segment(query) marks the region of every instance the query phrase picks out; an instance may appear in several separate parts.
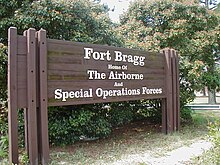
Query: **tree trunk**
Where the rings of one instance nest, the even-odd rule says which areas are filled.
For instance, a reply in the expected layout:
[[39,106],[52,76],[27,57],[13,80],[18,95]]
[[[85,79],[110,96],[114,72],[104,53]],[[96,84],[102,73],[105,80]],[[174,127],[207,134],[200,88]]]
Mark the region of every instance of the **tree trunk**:
[[208,93],[208,103],[211,104],[216,104],[216,94],[215,90],[209,90]]

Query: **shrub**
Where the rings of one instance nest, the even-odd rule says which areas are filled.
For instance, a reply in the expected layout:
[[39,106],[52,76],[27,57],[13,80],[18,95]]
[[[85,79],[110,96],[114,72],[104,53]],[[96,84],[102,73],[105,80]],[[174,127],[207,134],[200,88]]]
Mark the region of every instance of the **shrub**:
[[2,157],[3,158],[4,158],[8,156],[8,137],[6,136],[0,136],[0,161]]
[[7,47],[4,45],[0,43],[0,104],[3,105],[4,105],[4,104],[7,99],[7,57],[6,53]]
[[133,112],[131,104],[128,102],[123,102],[119,103],[111,103],[111,104],[108,114],[108,118],[110,122],[113,126],[116,126],[123,125],[123,124],[131,122],[134,118],[134,112]]
[[187,107],[182,107],[180,111],[180,119],[182,123],[188,123],[192,121],[192,115],[191,117],[192,113],[192,112],[191,108]]
[[74,143],[82,138],[89,139],[103,138],[108,136],[111,132],[112,128],[121,125],[128,123],[135,120],[144,119],[148,118],[155,119],[154,122],[161,121],[161,117],[160,102],[156,101],[132,101],[128,102],[120,102],[107,104],[108,106],[104,104],[83,105],[60,107],[53,107],[49,108],[49,140],[52,145],[65,145]]
[[162,121],[161,103],[161,101],[159,100],[144,100],[142,101],[141,102],[141,107],[140,107],[138,112],[146,118],[152,122],[157,123],[161,123]]
[[100,112],[95,113],[93,109],[93,108],[97,106],[90,106],[90,109],[88,106],[84,105],[85,106],[73,106],[67,107],[61,108],[63,107],[58,107],[50,108],[49,113],[49,139],[51,144],[56,145],[65,145],[70,144],[80,139],[80,137],[94,138],[100,138],[108,136],[111,132],[111,125],[106,118],[101,112],[102,111],[98,109],[96,110]]
[[8,130],[8,125],[7,120],[8,112],[6,108],[1,104],[0,105],[0,137],[2,135],[6,135]]
[[92,119],[89,123],[89,126],[86,126],[84,131],[85,136],[92,138],[100,138],[107,137],[111,132],[111,123],[108,122],[106,118],[102,117],[95,117],[93,121]]

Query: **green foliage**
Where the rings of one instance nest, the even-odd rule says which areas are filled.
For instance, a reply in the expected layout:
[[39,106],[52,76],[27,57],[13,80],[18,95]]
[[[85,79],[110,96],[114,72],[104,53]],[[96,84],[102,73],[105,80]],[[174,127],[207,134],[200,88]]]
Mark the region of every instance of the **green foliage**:
[[25,140],[24,135],[25,137],[24,121],[24,111],[23,110],[19,110],[18,113],[18,135],[19,147],[24,147],[25,145]]
[[29,159],[27,152],[22,152],[22,153],[19,158],[19,162],[24,165],[29,165],[30,164]]
[[124,102],[105,104],[83,105],[79,106],[55,107],[51,107],[49,110],[49,139],[51,144],[56,145],[64,145],[71,144],[81,139],[89,139],[104,138],[110,135],[112,128],[128,123],[135,120],[144,119],[148,118],[155,122],[161,122],[161,115],[160,102],[155,100],[153,101],[136,101]]
[[[213,80],[213,75],[218,76],[213,68],[203,73],[204,67],[210,67],[215,62],[213,60],[219,49],[220,32],[216,37],[216,26],[218,23],[218,18],[210,14],[205,9],[195,6],[189,7],[179,4],[170,5],[166,2],[156,3],[152,5],[140,4],[137,1],[130,10],[131,14],[125,15],[122,21],[122,25],[118,28],[120,36],[126,40],[125,45],[128,47],[154,50],[158,50],[165,47],[171,47],[177,49],[181,55],[181,106],[193,99],[193,93],[195,89],[199,89],[202,84],[208,83],[213,89],[218,83],[218,77]],[[0,15],[2,19],[0,21],[0,42],[7,45],[7,29],[11,26],[16,26],[20,34],[25,30],[31,27],[37,30],[43,28],[47,30],[47,37],[55,39],[61,39],[84,42],[122,46],[121,39],[115,35],[114,26],[106,14],[107,10],[105,6],[90,2],[89,0],[69,0],[65,1],[61,0],[21,1],[8,1],[2,0],[0,3]],[[62,108],[58,107],[49,109],[49,139],[51,144],[56,145],[63,145],[70,144],[80,139],[80,137],[93,138],[102,138],[108,136],[111,132],[112,127],[124,124],[136,119],[145,118],[150,118],[154,121],[161,122],[161,117],[160,102],[154,101],[139,101],[116,103],[109,104],[109,109],[103,104],[72,106]],[[0,48],[0,102],[7,101],[7,68],[7,54],[6,49],[8,48],[1,43]],[[1,109],[0,131],[0,135],[7,135],[7,111]],[[24,128],[23,111],[19,111],[19,137],[20,145],[24,145]],[[212,52],[207,51],[209,48],[212,48]],[[212,71],[214,74],[207,74]],[[198,14],[202,18],[197,18]],[[187,112],[183,116],[188,116]]]
[[0,99],[6,101],[7,97],[6,92],[7,94],[7,68],[6,70],[7,62],[6,46],[7,44],[7,31],[10,26],[14,26],[18,28],[18,32],[21,34],[29,28],[34,28],[39,31],[42,28],[47,30],[47,37],[54,39],[62,39],[82,42],[93,43],[105,44],[117,46],[121,46],[121,42],[119,38],[117,38],[113,29],[114,27],[106,13],[107,13],[106,7],[98,4],[97,3],[93,3],[88,0],[70,0],[66,1],[60,0],[56,1],[52,0],[30,1],[26,0],[18,1],[16,0],[10,1],[0,0],[0,17],[3,19],[0,19],[0,86]]
[[86,136],[86,137],[99,138],[103,138],[109,136],[111,132],[111,123],[109,123],[107,119],[102,116],[96,116],[94,119],[89,122],[89,126],[87,126],[84,128],[84,132]]
[[208,127],[209,129],[209,135],[214,145],[214,148],[212,149],[213,151],[210,159],[212,159],[210,160],[216,164],[219,164],[220,162],[220,120],[216,120],[215,122],[211,123],[210,122]]
[[110,104],[110,108],[108,113],[108,117],[110,122],[112,125],[112,126],[116,126],[125,124],[135,120],[148,120],[155,123],[161,123],[162,119],[161,106],[161,101],[159,100],[139,100],[137,101],[133,101],[116,103],[112,103]]
[[138,112],[138,113],[145,118],[146,118],[152,122],[157,123],[161,123],[162,121],[161,103],[161,101],[159,100],[143,100],[140,102],[140,106]]
[[[113,29],[114,27],[107,15],[107,7],[96,3],[92,3],[88,0],[85,1],[81,0],[66,1],[60,0],[56,1],[52,0],[44,0],[40,1],[17,1],[13,4],[8,2],[1,5],[8,5],[8,10],[10,7],[10,14],[5,14],[3,19],[0,20],[0,33],[2,43],[7,44],[7,29],[11,26],[16,26],[20,34],[25,30],[31,27],[37,30],[43,28],[47,30],[47,37],[55,39],[62,39],[75,41],[105,44],[118,46],[122,45],[121,41],[115,34]],[[120,125],[132,121],[138,113],[137,114],[138,106],[134,103],[128,102],[130,103],[115,103],[111,105],[111,109],[104,108],[104,104],[86,105],[74,106],[62,108],[51,108],[49,111],[49,139],[51,144],[61,145],[70,144],[80,139],[80,137],[95,138],[107,137],[110,134],[112,126]],[[7,80],[6,76],[7,56],[6,47],[2,45],[1,48],[1,69],[1,97],[2,101],[7,100],[6,89]],[[22,146],[24,145],[24,122],[23,111],[19,111],[19,140]],[[7,135],[7,111],[4,111],[1,122],[1,134]]]
[[0,160],[6,157],[7,157],[8,153],[8,137],[7,135],[8,129],[7,116],[8,112],[7,114],[7,109],[5,107],[4,108],[2,104],[0,104]]
[[181,99],[181,107],[194,99],[194,91],[202,89],[205,85],[212,89],[219,88],[220,84],[219,79],[219,75],[215,67],[215,63],[219,58],[219,52],[220,48],[219,41],[220,37],[219,36],[220,32],[219,25],[219,17],[213,12],[192,2],[191,3],[182,3],[174,1],[157,1],[151,2],[147,0],[133,2],[128,11],[121,19],[121,24],[118,28],[118,33],[124,40],[126,46],[132,48],[144,49],[149,50],[158,51],[164,48],[172,48],[178,51],[180,58],[180,67]]
[[27,4],[15,12],[13,23],[17,26],[20,32],[31,27],[38,30],[42,28],[47,30],[48,37],[55,39],[62,39],[83,42],[95,43],[113,45],[117,45],[121,43],[113,34],[112,25],[110,20],[106,13],[107,11],[105,7],[97,4],[96,3],[92,3],[88,0],[85,1],[81,0],[66,1],[60,0],[56,1],[50,0],[44,0],[40,1],[35,1],[31,4]]
[[[130,122],[134,120],[144,119],[148,118],[155,122],[161,122],[161,111],[159,107],[155,103],[148,101],[132,101],[128,102],[112,103],[107,106],[110,108],[106,108],[106,104],[83,105],[79,106],[55,107],[50,107],[48,111],[49,126],[49,140],[50,144],[55,145],[64,145],[71,144],[83,137],[90,139],[103,138],[109,136],[112,130],[112,127],[116,127]],[[19,141],[19,145],[24,148],[24,113],[21,109],[18,114]],[[7,136],[8,127],[7,120],[7,112],[4,108],[4,116],[2,112],[1,114],[0,127],[1,135]]]
[[6,51],[7,47],[0,43],[0,104],[1,104],[0,106],[4,106],[3,103],[3,102],[7,100],[7,60]]
[[7,135],[8,127],[7,117],[8,115],[7,109],[0,104],[0,136],[6,136]]
[[180,118],[182,123],[187,123],[192,122],[192,110],[188,107],[182,107],[181,112],[180,110],[181,115],[180,113]]
[[[8,119],[7,121],[8,116],[8,112],[7,108],[3,107],[5,108],[0,108],[0,137],[3,136],[3,137],[7,137],[8,135]],[[24,147],[24,112],[23,110],[19,110],[18,113],[18,137],[19,145],[20,147]]]
[[[6,45],[7,43],[7,30],[10,26],[14,26],[18,28],[18,32],[21,34],[29,28],[36,28],[36,30],[43,28],[47,30],[47,37],[55,39],[62,39],[83,42],[97,43],[101,44],[116,45],[121,46],[121,41],[114,35],[113,26],[109,18],[106,13],[107,9],[106,7],[95,3],[92,3],[88,0],[76,0],[66,1],[60,0],[56,1],[52,0],[30,1],[25,0],[23,1],[3,1],[0,1],[1,8],[0,11],[1,16],[0,25],[0,42]],[[110,132],[110,123],[101,115],[104,115],[103,111],[100,111],[98,106],[89,105],[94,109],[85,109],[89,106],[76,106],[75,109],[79,109],[80,111],[76,110],[72,111],[62,112],[63,108],[58,112],[56,110],[49,112],[49,130],[51,143],[71,143],[78,139],[82,135],[94,137],[107,136]],[[1,103],[7,100],[7,54],[6,49],[8,48],[1,43],[0,52],[0,98]],[[1,119],[0,123],[1,127],[1,134],[6,134],[7,130],[7,111],[1,111]],[[23,141],[24,137],[23,112],[21,110],[19,113],[19,136]],[[24,143],[22,140],[21,144],[22,146]]]
[[3,158],[4,158],[8,156],[8,137],[6,136],[0,136],[0,161],[2,157]]
[[11,26],[13,25],[13,18],[16,11],[17,10],[22,7],[27,3],[30,3],[34,0],[0,0],[0,32],[0,43],[2,43],[6,44],[7,42],[7,29]]
[[133,109],[132,110],[132,105],[128,102],[123,102],[119,103],[112,103],[110,104],[110,108],[108,113],[108,117],[110,122],[113,126],[116,126],[123,125],[123,124],[131,122],[134,118],[135,115]]
[[85,106],[74,106],[62,108],[60,107],[55,108],[51,108],[49,111],[49,136],[50,142],[51,144],[62,145],[70,144],[80,139],[80,137],[93,138],[100,138],[108,136],[111,132],[111,125],[105,117],[100,113],[94,113],[91,104],[89,109],[89,105],[86,109]]
[[220,12],[220,4],[218,4],[216,8],[214,10],[218,15]]
[[0,17],[3,18],[13,17],[14,13],[17,9],[21,8],[24,3],[32,2],[34,0],[9,0],[11,1],[5,0],[0,0]]

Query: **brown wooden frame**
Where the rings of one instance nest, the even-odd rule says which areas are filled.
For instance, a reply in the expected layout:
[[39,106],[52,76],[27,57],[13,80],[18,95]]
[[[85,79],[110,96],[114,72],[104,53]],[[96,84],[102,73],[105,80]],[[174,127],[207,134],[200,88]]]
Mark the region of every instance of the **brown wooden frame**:
[[[49,158],[48,122],[48,106],[62,105],[85,104],[97,103],[146,99],[161,99],[162,105],[162,132],[166,133],[170,133],[179,129],[180,125],[179,81],[178,58],[176,51],[172,49],[165,49],[158,53],[152,53],[129,49],[112,47],[100,45],[87,44],[65,41],[46,39],[46,30],[37,31],[31,28],[24,32],[23,36],[17,34],[17,28],[10,27],[8,35],[8,92],[9,100],[8,104],[9,110],[8,116],[9,130],[9,163],[18,164],[18,120],[17,111],[24,108],[25,128],[25,143],[29,158],[31,164],[35,165],[40,164],[49,164]],[[143,73],[144,77],[144,81],[136,80],[123,81],[127,87],[137,87],[143,84],[155,88],[162,87],[163,93],[156,95],[146,95],[130,96],[110,98],[105,100],[101,98],[95,97],[91,99],[71,100],[67,102],[57,101],[51,102],[50,96],[52,91],[63,84],[72,84],[67,89],[82,88],[83,84],[88,84],[92,89],[98,86],[107,89],[119,89],[118,87],[108,86],[116,81],[103,80],[101,81],[96,80],[92,81],[86,79],[85,72],[90,67],[101,70],[104,73],[110,71],[106,67],[109,63],[103,62],[80,60],[77,56],[81,56],[82,52],[79,51],[84,47],[89,47],[98,50],[107,50],[111,51],[116,50],[132,54],[136,54],[139,56],[144,55],[152,61],[148,61],[148,68],[137,66],[132,66],[132,64],[127,64],[129,69],[128,72],[132,72]],[[64,62],[62,67],[56,64],[59,61]],[[69,60],[74,62],[70,66],[67,64]],[[61,69],[66,66],[69,66],[66,71]],[[67,80],[61,75],[66,73]],[[76,80],[80,85],[76,87]],[[119,61],[116,65],[122,65]],[[79,78],[74,76],[80,74]],[[55,79],[50,79],[54,75]],[[77,71],[71,71],[72,68]],[[65,89],[65,85],[61,86]],[[76,55],[73,54],[76,50]]]

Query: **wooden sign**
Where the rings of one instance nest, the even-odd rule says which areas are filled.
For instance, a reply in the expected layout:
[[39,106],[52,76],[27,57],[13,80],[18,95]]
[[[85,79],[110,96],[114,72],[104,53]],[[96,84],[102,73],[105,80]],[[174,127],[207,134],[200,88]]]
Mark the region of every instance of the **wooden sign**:
[[153,53],[135,50],[98,45],[77,43],[75,42],[62,41],[47,39],[48,48],[47,52],[48,70],[48,104],[53,106],[56,105],[63,105],[84,104],[95,103],[110,102],[146,99],[161,98],[166,98],[165,83],[165,56],[161,53]]
[[169,133],[179,129],[180,121],[179,96],[179,83],[178,58],[175,50],[169,49],[165,49],[158,53],[100,45],[82,43],[58,40],[47,39],[45,30],[36,31],[32,28],[24,32],[23,36],[17,34],[17,28],[9,28],[8,57],[8,79],[9,111],[8,115],[9,127],[9,159],[10,163],[18,164],[18,131],[17,110],[23,108],[25,113],[25,143],[31,165],[49,164],[48,116],[48,106],[57,106],[111,102],[147,99],[161,99],[162,107],[162,132]]

